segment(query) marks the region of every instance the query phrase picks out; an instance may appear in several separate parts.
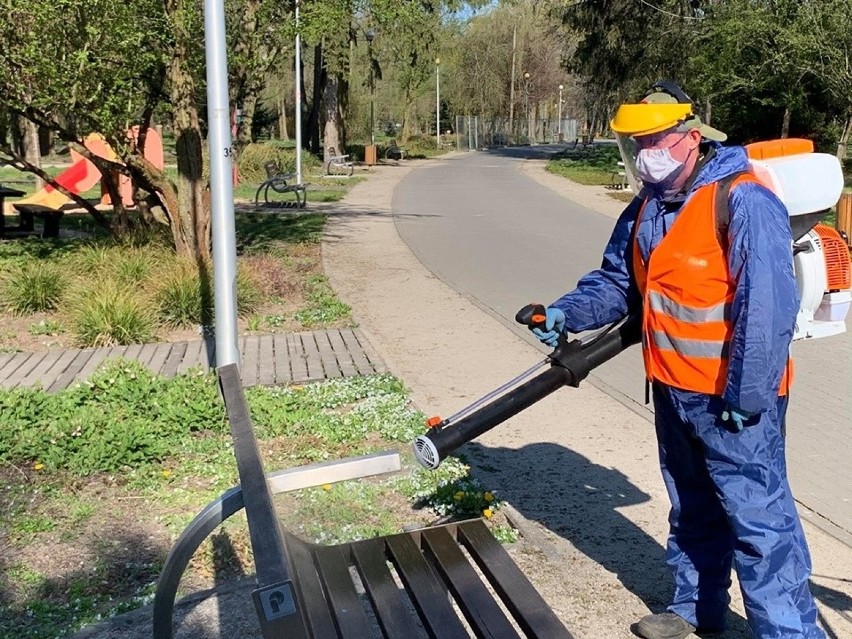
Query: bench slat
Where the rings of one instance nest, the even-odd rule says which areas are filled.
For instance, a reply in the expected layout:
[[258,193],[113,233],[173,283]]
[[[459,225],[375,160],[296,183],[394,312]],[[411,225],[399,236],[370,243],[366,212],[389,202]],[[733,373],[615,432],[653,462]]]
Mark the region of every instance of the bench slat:
[[408,534],[388,537],[386,541],[391,559],[416,608],[431,639],[470,639],[468,634],[455,612],[446,594],[445,587],[440,583],[413,540]]
[[384,542],[380,540],[368,540],[352,544],[351,548],[354,561],[366,591],[374,607],[378,621],[386,637],[400,638],[412,635],[411,630],[413,620],[388,567],[384,552]]
[[524,632],[530,637],[545,639],[574,639],[506,551],[493,536],[482,521],[474,521],[461,524],[458,529],[459,540],[467,549]]
[[284,537],[289,563],[295,576],[293,580],[299,592],[304,620],[312,636],[316,639],[327,637],[334,638],[338,636],[310,550],[309,546],[294,536],[285,531]]
[[341,639],[366,639],[374,636],[371,624],[359,599],[350,575],[348,559],[340,546],[326,547],[315,547],[314,552],[319,572],[334,613],[340,633]]
[[458,604],[478,638],[520,639],[520,637],[468,561],[446,528],[437,528],[424,531],[422,537],[424,549],[434,557],[434,563],[448,584]]

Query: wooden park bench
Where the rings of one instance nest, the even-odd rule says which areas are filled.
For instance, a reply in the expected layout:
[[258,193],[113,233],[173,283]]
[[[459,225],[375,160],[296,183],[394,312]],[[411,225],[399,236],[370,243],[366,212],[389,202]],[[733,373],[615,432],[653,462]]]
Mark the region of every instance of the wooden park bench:
[[[300,209],[306,206],[306,188],[304,184],[297,184],[292,181],[297,177],[295,173],[283,173],[278,163],[274,161],[269,161],[263,164],[267,177],[259,186],[255,195],[255,206],[272,207],[278,208],[295,206]],[[276,199],[270,199],[270,192],[282,195],[288,193],[293,193],[295,197],[295,202]],[[261,202],[261,195],[264,200]]]
[[350,161],[348,154],[339,154],[334,147],[327,147],[328,157],[324,166],[325,175],[342,175],[351,176],[354,172],[354,162]]
[[568,639],[572,637],[481,520],[458,522],[378,538],[330,546],[306,543],[282,528],[273,508],[272,494],[400,470],[400,457],[395,451],[306,466],[265,475],[236,364],[217,369],[232,433],[240,483],[209,505],[193,520],[178,540],[164,564],[154,602],[154,639],[172,639],[174,601],[180,578],[197,547],[224,521],[245,506],[258,586],[252,595],[264,639],[414,639],[427,636],[433,639],[489,638],[494,639]]

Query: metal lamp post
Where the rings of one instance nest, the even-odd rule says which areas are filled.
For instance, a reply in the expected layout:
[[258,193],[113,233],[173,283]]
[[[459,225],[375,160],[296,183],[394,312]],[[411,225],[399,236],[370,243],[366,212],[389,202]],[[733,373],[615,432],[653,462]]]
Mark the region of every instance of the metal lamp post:
[[301,89],[301,47],[299,27],[299,0],[295,0],[295,22],[296,26],[295,45],[295,119],[296,155],[296,178],[298,186],[302,184],[302,116],[301,110],[302,106]]
[[436,147],[439,151],[441,146],[440,139],[440,66],[440,58],[436,57],[435,61],[436,67]]
[[531,139],[530,115],[529,106],[529,93],[530,77],[531,77],[529,72],[525,72],[523,75],[524,81],[525,100],[526,122],[527,135],[528,143]]
[[372,44],[373,40],[375,39],[376,33],[372,28],[365,33],[368,44],[368,52],[370,72],[370,129],[371,145],[375,145],[375,111],[374,88],[374,74],[373,67]]
[[562,117],[563,91],[564,87],[561,83],[558,87],[559,91],[558,110],[558,126],[557,124],[558,141],[561,142],[563,141],[562,125]]
[[217,367],[239,362],[237,331],[236,286],[236,250],[232,171],[233,151],[231,136],[224,6],[222,0],[204,0],[206,73],[207,77],[208,139],[210,162],[211,208],[214,285],[215,340],[215,358]]

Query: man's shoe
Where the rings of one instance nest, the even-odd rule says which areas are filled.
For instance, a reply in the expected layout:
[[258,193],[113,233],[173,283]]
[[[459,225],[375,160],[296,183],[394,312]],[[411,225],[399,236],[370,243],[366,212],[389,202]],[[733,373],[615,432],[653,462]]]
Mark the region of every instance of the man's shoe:
[[641,637],[648,639],[684,639],[696,631],[696,627],[674,613],[667,612],[658,614],[649,615],[641,619],[636,625],[634,630]]

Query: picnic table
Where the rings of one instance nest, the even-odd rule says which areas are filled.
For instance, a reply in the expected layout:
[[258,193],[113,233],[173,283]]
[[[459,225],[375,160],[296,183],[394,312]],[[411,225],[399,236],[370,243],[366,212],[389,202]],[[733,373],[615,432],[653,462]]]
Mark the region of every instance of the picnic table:
[[0,240],[5,236],[5,226],[4,203],[5,197],[21,197],[27,194],[23,191],[7,187],[0,185]]

